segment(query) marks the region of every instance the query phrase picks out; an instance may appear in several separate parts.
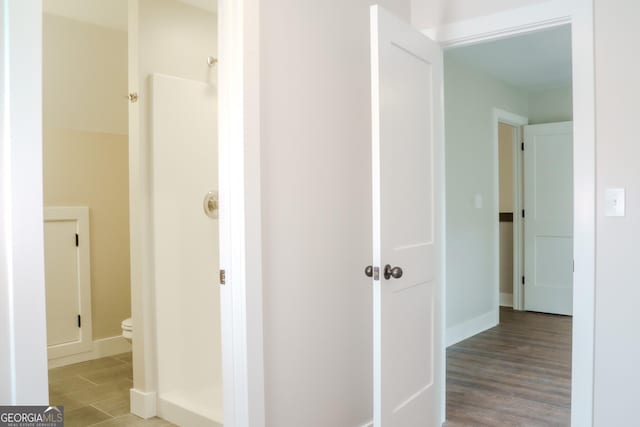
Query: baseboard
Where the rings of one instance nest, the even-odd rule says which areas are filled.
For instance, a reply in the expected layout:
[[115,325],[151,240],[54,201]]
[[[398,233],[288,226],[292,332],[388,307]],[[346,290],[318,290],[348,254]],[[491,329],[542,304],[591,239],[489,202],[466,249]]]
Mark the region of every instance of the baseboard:
[[157,409],[156,404],[157,400],[157,396],[156,392],[145,392],[135,389],[130,389],[130,412],[146,420],[157,415]]
[[500,306],[507,307],[513,307],[513,294],[511,293],[502,293],[501,291],[500,296]]
[[495,326],[499,323],[499,314],[497,310],[493,310],[491,311],[476,317],[458,325],[446,328],[446,343],[447,347],[471,337]]
[[80,353],[49,359],[48,364],[49,369],[100,358],[114,355],[131,351],[131,344],[120,335],[92,341],[92,350]]
[[223,427],[223,424],[198,414],[172,402],[161,398],[158,401],[157,415],[161,418],[165,420],[180,426],[199,427]]

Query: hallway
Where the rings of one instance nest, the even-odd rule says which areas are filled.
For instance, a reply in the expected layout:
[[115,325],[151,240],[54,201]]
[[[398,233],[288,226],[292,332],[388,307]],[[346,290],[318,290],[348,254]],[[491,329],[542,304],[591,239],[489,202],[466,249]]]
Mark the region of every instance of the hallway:
[[571,339],[572,317],[515,311],[510,308],[500,307],[500,322],[498,326],[452,346],[447,349],[447,427],[462,426],[568,426],[570,422],[571,388]]

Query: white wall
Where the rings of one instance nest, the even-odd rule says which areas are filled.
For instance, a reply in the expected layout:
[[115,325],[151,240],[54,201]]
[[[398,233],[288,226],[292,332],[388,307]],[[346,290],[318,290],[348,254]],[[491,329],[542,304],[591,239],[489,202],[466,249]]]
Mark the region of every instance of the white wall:
[[528,112],[529,124],[551,123],[552,122],[573,121],[572,87],[568,86],[569,87],[557,88],[533,92],[529,93]]
[[0,60],[1,113],[0,154],[0,323],[0,404],[43,405],[48,403],[44,269],[42,190],[42,137],[41,112],[42,108],[41,79],[42,19],[41,2],[36,0],[15,1],[1,0],[0,5],[0,38],[3,54]]
[[411,0],[412,23],[418,28],[423,29],[431,28],[443,24],[501,12],[516,8],[528,6],[553,0],[485,0],[481,1],[475,0]]
[[[640,381],[640,336],[638,332],[640,291],[638,276],[638,246],[640,231],[640,170],[639,166],[640,146],[638,139],[638,100],[640,96],[640,59],[629,51],[640,37],[640,29],[637,22],[640,15],[640,2],[625,0],[595,0],[596,81],[597,177],[596,306],[595,366],[595,393],[594,420],[596,426],[630,425],[637,422],[637,385]],[[604,203],[605,189],[611,187],[624,187],[626,191],[626,216],[621,218],[604,217]]]
[[313,2],[294,0],[270,0],[261,10],[261,116],[264,311],[266,425],[282,427],[358,426],[372,420],[372,283],[362,272],[372,258],[371,236],[371,125],[369,41],[369,4],[378,3],[409,20],[409,0],[328,0]]
[[[494,107],[527,117],[527,93],[504,84],[491,77],[463,66],[449,58],[445,55],[445,97],[446,161],[447,279],[447,328],[453,328],[470,321],[497,312],[499,272],[496,268],[499,242],[495,230],[497,226],[496,209],[498,197],[494,174],[498,167],[497,154],[494,147],[492,117]],[[483,200],[482,208],[474,208],[474,197],[477,193]]]

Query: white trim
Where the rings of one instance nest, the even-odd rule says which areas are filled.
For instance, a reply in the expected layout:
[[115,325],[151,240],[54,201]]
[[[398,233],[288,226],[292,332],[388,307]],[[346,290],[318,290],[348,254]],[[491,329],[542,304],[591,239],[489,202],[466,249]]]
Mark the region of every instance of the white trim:
[[49,359],[48,365],[49,369],[60,367],[87,361],[116,355],[129,352],[131,351],[131,345],[125,338],[120,335],[99,339],[98,339],[90,343],[91,347],[89,351]]
[[[572,392],[571,421],[573,426],[591,426],[593,422],[594,374],[595,291],[595,76],[593,2],[589,0],[557,0],[459,22],[424,31],[446,47],[462,46],[568,24],[572,25],[573,103],[574,121],[574,255],[575,264],[574,281],[574,307],[572,342]],[[445,399],[445,391],[443,387],[441,398]]]
[[582,0],[561,0],[552,2],[512,9],[486,16],[458,21],[435,28],[422,30],[424,34],[440,42],[444,49],[448,48],[481,43],[485,41],[492,41],[525,33],[538,31],[569,23],[576,10],[575,3],[583,3]]
[[22,1],[0,0],[0,236],[0,405],[43,405],[48,403],[45,297],[44,278],[42,152],[42,1]]
[[[521,116],[494,107],[492,115],[493,142],[495,167],[494,171],[494,188],[497,195],[495,203],[495,218],[499,218],[499,123],[507,124],[514,127],[515,136],[513,140],[512,155],[514,184],[513,189],[513,277],[513,298],[512,304],[515,310],[523,310],[523,296],[521,278],[523,274],[523,221],[520,213],[523,207],[522,194],[522,154],[520,146],[522,139],[522,126],[528,125],[529,121],[527,117]],[[496,273],[495,277],[499,278],[500,270],[499,262],[500,258],[498,243],[494,266]],[[500,243],[499,222],[496,221],[494,232],[496,241]],[[497,285],[497,293],[499,293],[499,279]],[[502,304],[499,299],[498,305]]]
[[50,360],[90,351],[92,347],[92,318],[91,295],[90,250],[90,238],[89,207],[44,207],[44,222],[71,221],[76,221],[76,232],[80,239],[80,244],[77,248],[77,258],[78,278],[80,290],[79,313],[82,320],[82,326],[80,330],[80,340],[73,342],[48,347],[48,356]]
[[130,391],[130,407],[131,413],[140,417],[146,419],[156,416],[157,412],[156,402],[158,401],[156,392],[147,392],[132,388]]
[[[128,113],[129,159],[129,199],[130,253],[131,313],[134,327],[132,332],[133,368],[133,382],[135,389],[144,394],[146,399],[156,390],[156,364],[154,311],[155,311],[152,279],[153,267],[151,263],[150,220],[150,201],[148,195],[148,182],[147,145],[141,141],[140,120],[140,103],[129,103]],[[139,0],[129,0],[128,7],[128,92],[140,94],[138,29],[139,15]],[[132,397],[131,404],[132,412],[142,416],[134,411],[134,401]],[[151,409],[151,405],[144,403],[145,410]],[[155,412],[155,401],[152,408]]]
[[204,416],[182,407],[168,400],[166,400],[159,396],[157,400],[157,416],[172,423],[180,426],[199,427],[223,427],[223,424],[210,419]]
[[496,310],[492,310],[460,324],[446,328],[446,347],[448,347],[494,327],[499,324],[499,313],[497,309]]
[[512,293],[507,293],[501,292],[500,295],[500,300],[499,305],[502,307],[513,307],[514,298]]
[[261,427],[265,425],[263,353],[261,207],[260,172],[259,27],[260,0],[220,0],[218,12],[219,36],[219,137],[220,231],[220,265],[226,272],[227,284],[221,287],[224,408],[225,427],[242,426]]

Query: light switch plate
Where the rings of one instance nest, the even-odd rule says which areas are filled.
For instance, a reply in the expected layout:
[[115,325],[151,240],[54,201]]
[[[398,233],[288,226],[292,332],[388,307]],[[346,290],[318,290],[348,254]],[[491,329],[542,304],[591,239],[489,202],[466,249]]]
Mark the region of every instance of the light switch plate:
[[481,209],[483,206],[483,199],[482,195],[478,193],[474,195],[474,207],[478,209]]
[[625,216],[625,192],[624,188],[607,188],[605,194],[605,216],[610,217],[621,217]]

